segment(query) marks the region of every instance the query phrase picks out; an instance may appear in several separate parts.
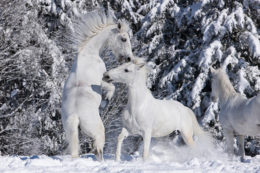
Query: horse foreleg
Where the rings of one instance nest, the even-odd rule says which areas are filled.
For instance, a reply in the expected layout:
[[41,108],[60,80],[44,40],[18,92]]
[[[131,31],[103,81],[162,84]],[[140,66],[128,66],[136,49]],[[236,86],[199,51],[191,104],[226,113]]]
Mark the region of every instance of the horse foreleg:
[[229,130],[224,128],[223,130],[225,138],[226,138],[227,148],[228,155],[229,154],[233,154],[234,152],[234,145],[233,147],[234,143],[234,134],[232,130]]
[[105,98],[109,100],[111,100],[112,97],[115,91],[115,86],[113,84],[105,82],[106,81],[102,81],[101,86],[104,91],[105,89],[106,94]]
[[119,136],[118,137],[117,147],[116,152],[116,161],[120,161],[121,150],[121,146],[124,139],[129,135],[128,131],[124,128],[122,128],[122,130]]
[[95,137],[95,141],[94,141],[96,149],[95,153],[97,160],[102,161],[104,160],[103,155],[103,149],[105,141],[105,136],[103,124],[102,125],[103,128],[100,128],[103,130],[100,130],[99,134]]
[[144,140],[144,144],[143,159],[146,160],[147,159],[149,155],[149,151],[151,139],[151,132],[150,131],[146,131],[144,134],[143,138]]
[[245,161],[245,157],[244,142],[244,136],[240,135],[237,137],[239,151],[239,153],[241,157],[241,160],[242,162]]

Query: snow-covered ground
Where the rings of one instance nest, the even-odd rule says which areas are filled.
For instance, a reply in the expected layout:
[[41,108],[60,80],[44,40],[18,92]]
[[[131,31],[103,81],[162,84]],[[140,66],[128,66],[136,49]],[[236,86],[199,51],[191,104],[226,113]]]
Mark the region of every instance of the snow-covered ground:
[[241,163],[238,157],[229,158],[222,150],[221,147],[216,147],[214,151],[208,152],[202,147],[199,149],[192,149],[185,147],[176,147],[176,145],[161,143],[156,143],[156,145],[152,145],[149,160],[143,162],[138,152],[133,156],[122,155],[122,162],[114,162],[114,155],[105,155],[105,162],[97,162],[93,154],[82,155],[80,158],[74,159],[67,155],[63,156],[53,156],[51,157],[43,155],[35,156],[0,156],[0,172],[3,173],[17,172],[22,173],[64,173],[71,172],[69,173],[104,172],[104,173],[111,172],[171,172],[183,173],[198,172],[229,172],[260,172],[260,155],[252,158],[247,156],[247,163]]

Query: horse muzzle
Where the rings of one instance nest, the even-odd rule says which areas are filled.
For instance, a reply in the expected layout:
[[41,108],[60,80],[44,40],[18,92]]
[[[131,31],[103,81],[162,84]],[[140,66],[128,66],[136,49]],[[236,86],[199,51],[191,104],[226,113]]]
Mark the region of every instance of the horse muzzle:
[[103,74],[103,79],[101,80],[108,82],[109,83],[113,81],[110,77],[107,72]]
[[217,102],[217,97],[215,96],[211,96],[211,101],[213,102]]
[[118,60],[120,63],[122,62],[126,63],[124,62],[129,62],[133,60],[134,59],[130,56],[127,56],[119,55]]

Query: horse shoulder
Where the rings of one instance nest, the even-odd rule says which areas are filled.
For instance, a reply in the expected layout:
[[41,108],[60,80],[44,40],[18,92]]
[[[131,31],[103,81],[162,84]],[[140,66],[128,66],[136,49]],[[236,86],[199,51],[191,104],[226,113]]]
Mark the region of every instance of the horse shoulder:
[[126,108],[123,112],[122,116],[122,120],[123,126],[127,129],[130,134],[135,134],[142,135],[142,131],[143,131],[142,129],[137,122],[136,119],[132,113],[129,113],[131,112],[127,109]]
[[147,128],[151,128],[151,127],[153,123],[155,118],[156,112],[159,112],[156,109],[155,104],[153,107],[152,105],[148,103],[149,104],[145,104],[139,107],[140,106],[136,106],[135,111],[132,112],[133,122],[137,124],[135,125],[139,127],[139,129],[142,129],[142,131]]
[[124,122],[128,122],[131,118],[131,116],[127,108],[123,110],[122,117],[122,121]]

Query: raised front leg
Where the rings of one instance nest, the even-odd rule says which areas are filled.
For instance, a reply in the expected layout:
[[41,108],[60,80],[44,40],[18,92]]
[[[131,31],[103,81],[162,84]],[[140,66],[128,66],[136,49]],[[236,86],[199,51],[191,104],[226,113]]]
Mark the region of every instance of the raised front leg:
[[117,147],[116,152],[116,161],[120,161],[121,149],[122,143],[125,138],[129,135],[128,131],[124,128],[122,128],[122,130],[119,136],[118,137]]
[[244,136],[240,135],[237,137],[239,152],[240,157],[241,155],[241,161],[244,162],[245,161],[245,157],[244,142]]
[[106,81],[102,81],[101,85],[102,89],[104,89],[106,93],[106,99],[111,100],[111,99],[113,95],[115,90],[115,86],[113,84],[105,82]]
[[144,143],[144,144],[143,159],[146,160],[147,160],[147,159],[149,155],[149,151],[151,139],[151,131],[149,130],[145,132],[143,137]]
[[223,130],[225,138],[226,138],[227,148],[228,155],[229,154],[234,154],[234,145],[233,147],[234,143],[234,134],[232,130],[229,130],[224,128]]

